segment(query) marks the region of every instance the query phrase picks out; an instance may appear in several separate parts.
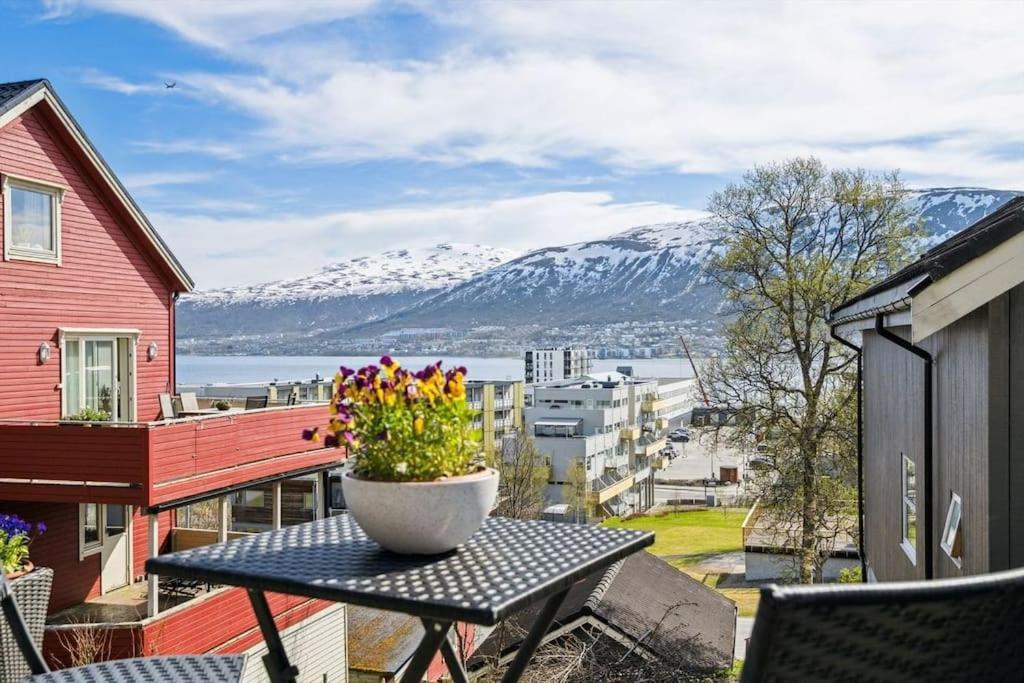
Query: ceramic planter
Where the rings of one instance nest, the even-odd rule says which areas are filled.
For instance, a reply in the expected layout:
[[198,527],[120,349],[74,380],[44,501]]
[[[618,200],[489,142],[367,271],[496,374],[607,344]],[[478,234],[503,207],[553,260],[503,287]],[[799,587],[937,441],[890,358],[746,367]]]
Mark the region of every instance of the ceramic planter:
[[480,527],[492,508],[497,494],[499,475],[495,469],[486,469],[473,474],[430,482],[382,482],[358,478],[348,471],[342,477],[343,494],[349,511],[366,534],[383,547],[396,553],[429,555],[447,552],[469,539]]

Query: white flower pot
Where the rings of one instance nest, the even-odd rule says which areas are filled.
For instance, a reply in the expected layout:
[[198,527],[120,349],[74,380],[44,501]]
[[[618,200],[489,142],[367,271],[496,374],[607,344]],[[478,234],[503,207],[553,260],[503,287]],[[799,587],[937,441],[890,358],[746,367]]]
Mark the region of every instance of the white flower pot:
[[403,554],[438,554],[451,550],[471,537],[481,526],[494,504],[497,494],[499,475],[493,468],[472,474],[433,482],[383,482],[358,478],[348,471],[342,477],[343,494],[349,511],[366,534],[386,549]]

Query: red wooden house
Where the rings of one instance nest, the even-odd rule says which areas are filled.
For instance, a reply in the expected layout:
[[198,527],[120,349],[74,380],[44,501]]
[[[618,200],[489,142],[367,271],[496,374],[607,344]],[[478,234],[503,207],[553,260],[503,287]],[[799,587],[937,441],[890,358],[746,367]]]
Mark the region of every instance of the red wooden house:
[[[281,518],[281,483],[337,466],[342,452],[301,440],[301,429],[321,420],[322,405],[286,406],[165,420],[158,396],[175,391],[174,307],[177,296],[192,289],[192,281],[45,80],[0,84],[0,246],[0,510],[47,523],[50,530],[32,545],[32,560],[56,571],[45,649],[58,658],[81,620],[100,621],[109,656],[247,651],[262,642],[245,594],[235,588],[166,593],[156,576],[145,577],[143,566],[148,556],[196,542],[208,542],[229,536],[232,504],[269,504],[277,525]],[[281,625],[315,622],[313,628],[329,629],[322,615],[338,610],[344,638],[344,608],[280,596],[271,603]],[[203,503],[216,509],[219,523],[213,531],[186,529],[182,511]],[[70,421],[87,409],[107,411],[109,422]],[[320,493],[312,515],[324,509]]]

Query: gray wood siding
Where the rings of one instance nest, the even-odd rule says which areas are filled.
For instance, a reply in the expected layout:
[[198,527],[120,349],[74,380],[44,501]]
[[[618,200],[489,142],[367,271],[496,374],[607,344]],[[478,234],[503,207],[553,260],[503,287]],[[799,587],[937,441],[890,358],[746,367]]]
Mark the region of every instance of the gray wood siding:
[[1006,410],[1008,424],[1007,463],[1007,485],[1009,492],[1014,493],[1009,499],[1009,523],[1008,534],[1010,546],[1009,559],[1011,567],[1024,566],[1024,284],[1011,290],[1008,294],[1009,304],[1008,374],[1010,378],[1010,385],[1007,395],[1008,404]]
[[[932,353],[934,364],[934,425],[935,495],[930,507],[934,522],[935,538],[935,574],[937,578],[989,572],[989,523],[990,517],[989,470],[989,316],[985,305],[928,338],[920,345]],[[938,547],[951,496],[955,492],[962,498],[962,533],[963,543],[962,566],[958,566]]]
[[[865,546],[868,563],[877,578],[882,581],[915,579],[923,576],[923,559],[919,542],[917,567],[913,565],[900,546],[902,538],[901,517],[901,458],[903,453],[915,461],[920,473],[923,460],[922,422],[923,418],[923,361],[872,332],[865,332],[863,336],[864,370],[864,448]],[[909,338],[908,328],[897,328],[894,332]]]
[[[990,571],[989,521],[991,516],[989,441],[989,355],[989,313],[986,305],[925,340],[920,346],[933,354],[934,463],[932,496],[924,489],[923,361],[873,332],[864,333],[865,365],[864,381],[865,535],[867,558],[878,580],[905,580],[924,577],[924,515],[930,510],[933,520],[935,577],[957,576]],[[916,462],[918,482],[918,540],[916,565],[912,564],[902,548],[901,454],[905,453]],[[963,560],[960,568],[938,547],[952,491],[960,495],[963,502]],[[909,327],[892,330],[908,339]]]

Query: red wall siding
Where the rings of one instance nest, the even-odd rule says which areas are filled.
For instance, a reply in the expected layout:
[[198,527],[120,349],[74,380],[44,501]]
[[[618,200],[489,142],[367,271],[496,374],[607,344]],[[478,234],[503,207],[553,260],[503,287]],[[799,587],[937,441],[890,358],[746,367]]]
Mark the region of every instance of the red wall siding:
[[[141,513],[140,508],[133,508],[133,533],[132,544],[133,578],[142,579],[146,573],[144,565],[149,556],[148,533],[148,516]],[[160,543],[160,553],[171,552],[171,531],[176,522],[176,510],[170,510],[158,514],[158,519]]]
[[79,561],[78,504],[11,502],[0,502],[0,510],[17,514],[33,523],[42,521],[48,526],[47,532],[35,540],[30,547],[32,561],[38,566],[44,566],[54,569],[54,578],[49,611],[54,612],[80,603],[88,598],[100,594],[100,554],[90,555]]
[[[142,331],[137,350],[137,411],[140,422],[158,418],[158,394],[171,390],[171,287],[125,228],[113,216],[113,212],[74,158],[74,151],[58,141],[45,117],[33,109],[0,130],[0,171],[67,186],[61,210],[62,232],[62,266],[21,261],[0,261],[0,368],[0,418],[56,419],[60,417],[60,363],[57,331],[59,327],[135,328]],[[37,364],[37,346],[48,340],[55,350],[46,366]],[[155,361],[147,361],[145,351],[151,341],[156,341],[161,351]]]

